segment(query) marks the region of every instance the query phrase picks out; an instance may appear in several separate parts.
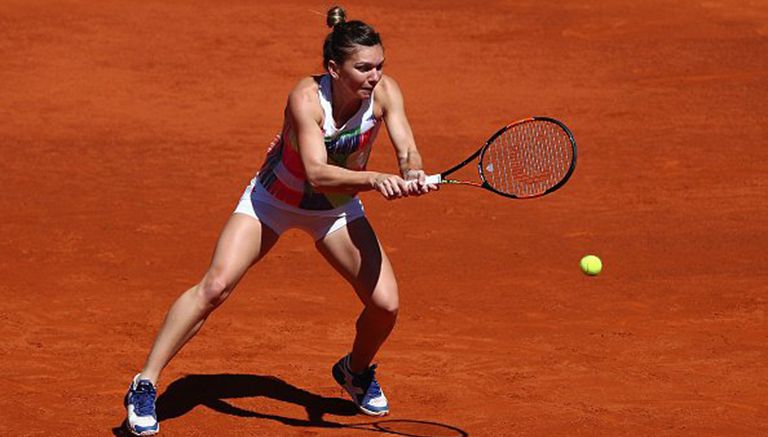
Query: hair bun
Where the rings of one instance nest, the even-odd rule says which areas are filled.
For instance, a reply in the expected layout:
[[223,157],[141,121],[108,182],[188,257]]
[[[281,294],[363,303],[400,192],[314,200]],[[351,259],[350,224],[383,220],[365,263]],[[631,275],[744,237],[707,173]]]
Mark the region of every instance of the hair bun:
[[328,10],[327,15],[326,22],[329,28],[333,28],[338,24],[346,22],[346,14],[343,8],[339,6],[335,6]]

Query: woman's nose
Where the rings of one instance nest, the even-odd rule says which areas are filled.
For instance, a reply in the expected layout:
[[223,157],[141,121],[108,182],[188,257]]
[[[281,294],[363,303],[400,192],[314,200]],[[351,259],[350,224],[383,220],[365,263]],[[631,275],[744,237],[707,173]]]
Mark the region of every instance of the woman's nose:
[[370,79],[372,82],[376,83],[380,80],[382,75],[382,71],[378,69],[373,69],[371,74]]

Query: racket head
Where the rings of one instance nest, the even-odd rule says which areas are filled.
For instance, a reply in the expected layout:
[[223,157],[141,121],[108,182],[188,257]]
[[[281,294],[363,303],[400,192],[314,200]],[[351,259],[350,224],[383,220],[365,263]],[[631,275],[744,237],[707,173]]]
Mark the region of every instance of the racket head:
[[500,195],[512,198],[527,199],[539,197],[554,192],[565,184],[574,172],[577,155],[577,147],[571,131],[560,121],[552,118],[536,116],[517,121],[504,127],[491,136],[481,149],[478,161],[478,172],[482,182],[481,186]]

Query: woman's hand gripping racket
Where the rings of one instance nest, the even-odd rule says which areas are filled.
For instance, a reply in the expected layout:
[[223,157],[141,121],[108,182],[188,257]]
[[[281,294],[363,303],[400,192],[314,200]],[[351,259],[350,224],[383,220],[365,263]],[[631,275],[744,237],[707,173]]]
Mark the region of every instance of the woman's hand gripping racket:
[[[573,135],[563,123],[555,119],[544,117],[532,117],[509,124],[498,131],[479,149],[464,161],[442,173],[428,176],[426,180],[426,184],[459,184],[479,187],[507,197],[521,199],[538,197],[552,192],[563,186],[575,169],[577,149]],[[478,157],[477,166],[480,182],[452,179],[446,178]]]

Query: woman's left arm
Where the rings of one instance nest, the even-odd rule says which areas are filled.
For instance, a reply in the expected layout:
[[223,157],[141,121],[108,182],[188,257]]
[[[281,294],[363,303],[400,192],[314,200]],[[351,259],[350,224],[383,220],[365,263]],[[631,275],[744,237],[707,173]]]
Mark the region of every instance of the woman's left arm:
[[406,115],[403,96],[396,82],[390,76],[384,76],[379,84],[382,92],[379,97],[382,105],[382,116],[385,122],[390,139],[395,149],[401,175],[406,181],[413,180],[417,182],[412,184],[413,190],[408,194],[423,194],[438,189],[437,185],[425,184],[426,176],[423,170],[422,159],[415,142],[414,136]]

